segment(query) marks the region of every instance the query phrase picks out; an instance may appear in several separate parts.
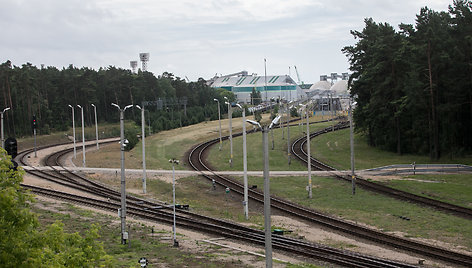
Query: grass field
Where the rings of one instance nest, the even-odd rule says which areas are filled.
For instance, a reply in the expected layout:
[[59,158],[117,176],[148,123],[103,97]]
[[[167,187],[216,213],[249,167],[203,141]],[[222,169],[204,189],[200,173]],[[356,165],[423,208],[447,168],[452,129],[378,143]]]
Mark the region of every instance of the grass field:
[[[292,160],[290,165],[288,164],[287,139],[287,131],[286,127],[275,127],[268,136],[269,140],[269,162],[270,170],[290,170],[299,171],[306,170],[306,166],[292,156]],[[233,167],[229,166],[230,152],[230,141],[224,141],[220,152],[218,146],[214,146],[210,151],[208,159],[214,168],[218,170],[233,170],[235,171],[243,169],[243,136],[233,138]],[[248,170],[263,170],[262,139],[262,134],[260,132],[247,135],[247,158]],[[290,140],[292,141],[298,137],[305,135],[306,125],[301,126],[294,126],[290,127]],[[327,127],[332,124],[331,123],[310,124],[310,133]],[[310,118],[313,122],[321,120],[321,117]],[[273,132],[274,150],[272,150],[272,134]]]
[[[427,156],[413,155],[409,154],[399,155],[395,153],[383,151],[379,149],[368,146],[363,136],[357,134],[355,137],[355,165],[356,169],[365,169],[389,165],[396,164],[410,164],[414,162],[417,164],[438,163],[445,164],[461,164],[472,165],[472,156],[451,158],[446,156],[437,161],[433,161]],[[350,161],[349,128],[332,133],[328,133],[317,137],[311,140],[312,152],[315,158],[327,163],[336,168],[342,170],[346,170],[350,169]]]
[[[73,129],[71,128],[66,131],[52,133],[48,135],[37,135],[36,139],[36,143],[38,147],[52,144],[64,143],[73,141]],[[98,130],[100,139],[112,137],[119,137],[120,133],[120,127],[119,123],[113,124],[109,123],[98,125]],[[18,151],[29,149],[34,147],[34,139],[33,135],[28,137],[17,138],[18,144]],[[96,134],[95,125],[84,128],[85,138],[87,140],[96,140]],[[82,131],[80,125],[76,123],[76,140],[77,146],[81,146],[82,138]],[[127,121],[125,123],[125,128],[138,127],[133,123],[135,122]]]
[[412,175],[404,176],[403,179],[397,180],[390,180],[382,183],[388,186],[422,196],[465,207],[472,208],[472,183],[471,185],[472,178],[472,174],[442,174],[438,175],[428,174],[426,175]]
[[[42,208],[34,207],[34,212],[38,213],[42,228],[58,220],[62,221],[66,232],[75,232],[84,233],[93,224],[98,224],[100,227],[100,240],[103,244],[106,252],[113,257],[113,263],[114,267],[139,267],[138,260],[145,256],[152,267],[248,267],[237,260],[237,256],[228,260],[224,260],[224,252],[218,251],[219,248],[205,243],[198,244],[195,246],[201,249],[197,252],[193,252],[173,247],[170,238],[172,236],[171,229],[167,231],[157,230],[154,232],[150,226],[140,223],[128,221],[131,244],[121,245],[120,236],[120,226],[115,217],[110,216],[79,208],[73,205],[65,204],[54,204],[45,202],[41,202]],[[181,235],[177,232],[177,240],[183,239]]]
[[[313,199],[309,200],[305,189],[307,177],[285,177],[283,178],[271,178],[271,193],[334,215],[375,226],[386,231],[405,232],[407,236],[434,239],[461,245],[472,250],[472,226],[469,221],[453,216],[375,194],[358,189],[356,196],[351,196],[351,185],[331,178],[313,177]],[[152,169],[170,169],[169,158],[176,158],[181,160],[190,146],[218,136],[218,120],[178,129],[158,133],[146,139],[147,168]],[[241,204],[241,197],[225,194],[223,190],[213,191],[209,182],[199,177],[188,177],[179,180],[177,191],[178,203],[189,204],[193,210],[212,216],[245,222]],[[472,175],[437,176],[423,175],[416,175],[402,180],[383,182],[397,188],[460,205],[471,207],[472,200],[469,196],[472,189],[468,185]],[[339,169],[349,169],[349,129],[322,135],[312,140],[312,153],[318,158]],[[368,147],[360,136],[356,136],[356,169],[361,169],[393,164],[418,163],[431,163],[428,157],[409,155],[398,155]],[[276,128],[274,132],[275,149],[271,151],[269,142],[270,170],[306,170],[306,166],[292,158],[292,164],[288,167],[287,158],[287,133],[285,128],[282,140],[282,129]],[[242,136],[233,139],[233,168],[229,168],[229,141],[224,141],[221,153],[215,145],[210,158],[212,166],[220,170],[242,170]],[[119,146],[111,146],[107,148],[101,148],[99,152],[93,150],[87,153],[87,166],[119,167]],[[248,170],[262,170],[261,133],[248,135]],[[155,198],[170,202],[171,184],[156,180],[148,181],[148,190]],[[141,142],[132,151],[126,153],[126,168],[141,168]],[[251,207],[249,223],[256,227],[262,226],[262,214],[260,208]],[[472,163],[472,157],[456,159],[443,159],[439,163]],[[291,139],[301,136],[306,127],[293,126],[290,131]],[[43,137],[48,143],[66,136],[62,133]],[[241,129],[241,118],[233,119],[234,133]],[[262,178],[250,178],[250,184],[257,184],[259,188],[263,188]],[[329,123],[311,125],[311,131],[329,126]],[[129,181],[129,186],[139,189],[140,181]],[[185,165],[179,165],[177,169],[186,169]],[[222,127],[227,126],[227,120],[223,120]],[[409,222],[399,217],[409,217]],[[28,144],[31,140],[26,139],[23,144]],[[225,128],[222,135],[228,135]],[[119,249],[115,252],[120,255]],[[441,183],[426,182],[436,181]]]
[[[270,181],[271,195],[275,195],[329,214],[335,215],[353,221],[367,224],[388,232],[403,232],[409,237],[432,239],[464,246],[472,250],[472,226],[468,220],[430,209],[401,201],[358,188],[354,197],[351,193],[351,184],[331,178],[313,177],[313,198],[309,200],[306,189],[307,177],[272,177]],[[257,177],[249,177],[249,185],[256,185],[263,190],[263,178]],[[406,217],[411,220],[405,220],[400,217]]]

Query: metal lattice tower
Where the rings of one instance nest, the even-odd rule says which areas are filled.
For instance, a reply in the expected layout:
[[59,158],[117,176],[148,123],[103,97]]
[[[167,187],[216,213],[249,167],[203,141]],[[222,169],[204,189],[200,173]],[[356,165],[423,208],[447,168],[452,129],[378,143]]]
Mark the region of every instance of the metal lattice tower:
[[139,54],[140,58],[140,59],[142,63],[142,71],[147,71],[147,63],[149,60],[150,54],[148,53],[141,53]]

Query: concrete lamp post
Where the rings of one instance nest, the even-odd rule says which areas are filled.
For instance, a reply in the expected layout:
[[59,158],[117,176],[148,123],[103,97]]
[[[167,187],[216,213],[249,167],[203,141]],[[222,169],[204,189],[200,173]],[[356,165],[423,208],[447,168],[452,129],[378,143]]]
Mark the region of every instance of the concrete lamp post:
[[83,166],[85,169],[86,165],[85,150],[85,144],[84,127],[84,120],[83,107],[79,105],[76,106],[81,109],[81,113],[82,127],[82,143],[83,159]]
[[120,136],[121,158],[121,207],[119,215],[121,219],[121,243],[125,245],[128,238],[128,232],[126,232],[126,185],[125,181],[124,152],[125,148],[124,129],[124,113],[126,109],[133,107],[133,105],[127,105],[122,109],[116,104],[112,103],[111,105],[117,108],[120,112]]
[[221,123],[221,119],[220,104],[219,100],[215,98],[214,101],[216,101],[218,106],[218,112],[219,128],[219,150],[221,151],[222,144],[222,140]]
[[229,131],[230,149],[230,158],[229,163],[230,161],[230,167],[234,166],[233,165],[233,150],[232,133],[232,111],[231,104],[228,99],[227,97],[224,97],[227,101],[224,103],[228,105],[228,111],[229,127]]
[[239,104],[235,104],[242,110],[243,124],[243,159],[244,179],[244,197],[243,204],[245,219],[248,220],[248,188],[247,167],[247,151],[246,126],[246,122],[245,109]]
[[178,248],[179,244],[176,238],[176,210],[175,191],[175,169],[174,165],[178,165],[179,163],[179,161],[175,159],[170,159],[169,162],[172,163],[173,185],[173,244],[174,242],[173,246]]
[[310,141],[309,116],[308,107],[307,105],[299,104],[305,108],[306,118],[306,137],[307,155],[307,159],[308,179],[308,196],[311,200],[312,196],[312,187],[311,168],[311,164]]
[[96,106],[93,104],[90,105],[94,108],[95,127],[96,137],[96,145],[98,151],[99,149],[99,143],[98,130],[97,115]]
[[258,122],[251,120],[247,120],[245,121],[260,128],[262,132],[263,155],[264,161],[264,168],[263,172],[264,180],[264,217],[265,239],[265,249],[266,267],[272,267],[272,254],[271,231],[270,192],[269,169],[268,133],[271,128],[279,122],[281,116],[276,116],[269,126],[261,126]]
[[72,112],[72,118],[73,134],[73,145],[74,159],[76,159],[76,141],[75,126],[75,122],[74,107],[71,105],[67,105],[71,108]]
[[142,139],[142,157],[143,165],[142,163],[143,169],[143,180],[142,178],[143,186],[143,192],[145,195],[147,190],[146,183],[146,166],[145,147],[145,110],[143,106],[142,109],[139,105],[135,105],[137,108],[141,110],[141,123],[142,135],[141,133]]

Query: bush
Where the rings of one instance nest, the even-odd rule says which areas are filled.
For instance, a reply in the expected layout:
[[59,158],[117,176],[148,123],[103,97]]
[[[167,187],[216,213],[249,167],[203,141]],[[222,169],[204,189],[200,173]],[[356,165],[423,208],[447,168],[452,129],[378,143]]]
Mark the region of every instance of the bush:
[[137,138],[138,133],[137,129],[134,127],[130,127],[132,128],[126,128],[125,131],[125,139],[129,140],[128,141],[128,145],[127,143],[124,150],[129,151],[134,148],[139,141],[138,136]]

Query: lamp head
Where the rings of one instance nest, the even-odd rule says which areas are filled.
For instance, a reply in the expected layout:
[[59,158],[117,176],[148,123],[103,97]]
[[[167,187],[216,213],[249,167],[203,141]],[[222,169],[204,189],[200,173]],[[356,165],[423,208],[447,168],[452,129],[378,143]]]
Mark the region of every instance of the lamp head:
[[253,120],[247,119],[246,118],[246,122],[250,123],[251,125],[258,126],[261,130],[262,128],[259,122]]

